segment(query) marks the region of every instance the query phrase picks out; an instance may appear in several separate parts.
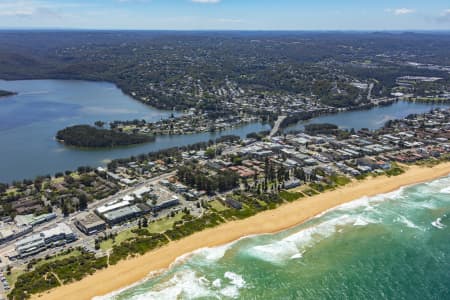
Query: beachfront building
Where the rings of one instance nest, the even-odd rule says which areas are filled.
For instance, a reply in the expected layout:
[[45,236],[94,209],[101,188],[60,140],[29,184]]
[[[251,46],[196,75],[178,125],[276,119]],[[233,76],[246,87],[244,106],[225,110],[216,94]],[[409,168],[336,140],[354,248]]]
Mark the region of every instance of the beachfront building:
[[179,198],[175,196],[174,197],[168,200],[158,203],[154,205],[149,201],[146,203],[151,206],[152,206],[152,211],[154,212],[158,212],[165,209],[176,206],[180,204]]
[[49,248],[59,246],[75,241],[77,238],[73,231],[67,224],[63,223],[59,223],[54,227],[36,234],[34,234],[19,241],[15,245],[15,249],[17,253],[17,257],[24,258],[41,252]]
[[106,222],[110,225],[114,225],[133,219],[142,215],[143,214],[147,213],[150,209],[147,205],[141,203],[133,205],[124,207],[114,210],[109,211],[103,214],[102,216]]
[[81,213],[77,218],[75,222],[75,224],[80,231],[87,235],[91,235],[102,231],[106,229],[106,224],[101,218],[96,215],[92,213]]

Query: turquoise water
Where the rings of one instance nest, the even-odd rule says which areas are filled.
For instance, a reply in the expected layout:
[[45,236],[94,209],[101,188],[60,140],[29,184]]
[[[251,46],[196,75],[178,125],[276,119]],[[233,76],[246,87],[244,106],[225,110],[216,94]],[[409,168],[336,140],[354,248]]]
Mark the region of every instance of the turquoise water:
[[362,198],[329,211],[302,225],[274,235],[261,235],[246,238],[225,246],[200,250],[178,261],[169,269],[160,275],[137,284],[127,289],[98,299],[265,299],[450,299],[450,176],[435,181],[404,188],[391,193],[368,198]]

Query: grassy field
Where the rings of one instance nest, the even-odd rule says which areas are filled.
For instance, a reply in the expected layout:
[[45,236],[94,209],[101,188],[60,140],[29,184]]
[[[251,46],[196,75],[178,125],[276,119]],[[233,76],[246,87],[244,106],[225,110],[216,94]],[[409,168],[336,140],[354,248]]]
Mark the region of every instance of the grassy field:
[[149,232],[154,233],[162,233],[169,229],[172,229],[174,223],[181,220],[183,218],[184,214],[180,212],[177,214],[172,218],[164,218],[157,221],[153,223],[149,223],[148,230]]
[[222,204],[219,200],[214,200],[208,203],[211,207],[213,209],[219,212],[229,209],[227,207]]
[[61,260],[66,258],[73,257],[81,255],[81,252],[78,250],[74,250],[70,252],[71,253],[60,255],[54,256],[48,259],[43,259],[36,263],[35,267],[37,267],[46,263]]
[[284,200],[290,202],[294,201],[305,196],[302,193],[298,192],[292,192],[284,191],[284,190],[280,192],[280,197]]
[[390,170],[385,171],[385,172],[387,176],[397,176],[405,172],[400,166],[394,163],[393,163]]
[[343,186],[351,182],[351,179],[345,176],[344,176],[334,175],[336,176],[331,176],[330,178],[335,184],[339,186]]
[[267,203],[261,200],[257,199],[255,199],[259,204],[260,205],[263,207],[267,207]]
[[114,245],[119,244],[126,240],[136,236],[136,234],[130,231],[135,228],[130,228],[120,232],[115,238],[113,242],[113,239],[109,239],[101,242],[100,245],[100,249],[102,249],[104,251],[111,249],[113,246]]
[[[151,233],[162,233],[167,230],[172,229],[174,223],[181,220],[185,214],[180,212],[172,218],[163,218],[155,222],[148,224],[147,230]],[[108,239],[100,243],[100,249],[104,251],[111,249],[114,245],[118,245],[124,241],[137,236],[132,230],[137,229],[137,226],[130,228],[123,231],[118,234],[113,241],[113,239]]]

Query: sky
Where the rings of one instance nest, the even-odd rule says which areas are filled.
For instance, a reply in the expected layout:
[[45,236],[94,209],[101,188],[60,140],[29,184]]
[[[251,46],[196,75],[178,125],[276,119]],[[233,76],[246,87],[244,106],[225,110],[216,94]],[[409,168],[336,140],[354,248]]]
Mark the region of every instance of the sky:
[[450,0],[269,0],[0,0],[0,29],[24,28],[43,29],[121,29],[130,30],[135,29],[158,30],[450,30]]

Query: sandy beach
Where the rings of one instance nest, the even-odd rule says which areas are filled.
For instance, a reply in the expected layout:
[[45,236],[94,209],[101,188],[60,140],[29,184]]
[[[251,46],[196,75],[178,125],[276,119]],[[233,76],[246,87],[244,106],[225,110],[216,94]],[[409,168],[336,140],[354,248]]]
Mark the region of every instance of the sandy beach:
[[143,279],[151,272],[167,268],[179,257],[194,251],[200,248],[218,246],[234,241],[242,237],[255,234],[274,233],[297,225],[325,211],[341,204],[367,196],[372,196],[393,191],[401,187],[435,179],[450,174],[450,163],[443,163],[432,168],[413,166],[408,168],[407,172],[399,176],[393,177],[382,176],[351,183],[342,188],[299,200],[282,206],[274,210],[266,211],[244,220],[230,222],[211,229],[196,233],[184,239],[177,241],[139,257],[120,262],[116,265],[100,271],[78,282],[57,288],[45,294],[34,296],[33,299],[65,300],[74,299],[78,300],[91,299],[96,296],[101,296],[128,286]]

